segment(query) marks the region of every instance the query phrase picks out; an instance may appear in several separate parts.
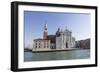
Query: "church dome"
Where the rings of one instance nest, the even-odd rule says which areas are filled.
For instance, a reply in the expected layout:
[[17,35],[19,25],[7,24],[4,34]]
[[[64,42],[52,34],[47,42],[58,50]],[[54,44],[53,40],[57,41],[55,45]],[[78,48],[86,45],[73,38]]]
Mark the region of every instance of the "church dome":
[[56,36],[60,36],[60,33],[61,31],[59,27],[56,33]]

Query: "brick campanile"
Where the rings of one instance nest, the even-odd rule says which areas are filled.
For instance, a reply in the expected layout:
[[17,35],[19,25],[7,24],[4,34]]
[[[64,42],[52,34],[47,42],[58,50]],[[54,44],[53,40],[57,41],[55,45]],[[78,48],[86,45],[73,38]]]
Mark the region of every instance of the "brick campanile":
[[43,39],[47,39],[48,32],[47,31],[47,24],[45,24],[44,29],[43,35]]

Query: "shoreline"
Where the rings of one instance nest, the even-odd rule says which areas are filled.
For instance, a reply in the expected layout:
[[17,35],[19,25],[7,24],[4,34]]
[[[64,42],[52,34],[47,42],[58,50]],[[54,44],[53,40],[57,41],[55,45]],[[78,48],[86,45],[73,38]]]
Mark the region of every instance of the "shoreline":
[[33,51],[31,50],[32,53],[36,53],[49,52],[56,52],[60,51],[58,52],[67,51],[80,50],[87,50],[85,49],[76,48],[72,48],[70,49],[58,49],[54,50],[56,49],[48,50],[37,50]]

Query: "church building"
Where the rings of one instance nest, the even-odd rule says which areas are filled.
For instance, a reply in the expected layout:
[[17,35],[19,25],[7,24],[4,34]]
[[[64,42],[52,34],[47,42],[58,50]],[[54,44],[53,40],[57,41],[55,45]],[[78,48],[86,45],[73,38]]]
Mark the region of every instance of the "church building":
[[72,37],[72,32],[67,29],[63,30],[62,31],[59,27],[56,33],[56,49],[61,49],[74,48],[75,46],[75,39],[76,38]]
[[36,51],[42,51],[55,50],[53,49],[57,50],[61,50],[62,49],[63,50],[70,49],[75,47],[75,39],[72,35],[72,34],[73,33],[66,28],[65,30],[61,30],[59,27],[58,29],[56,33],[57,34],[52,35],[48,35],[47,23],[46,25],[45,23],[43,34],[43,38],[41,39],[34,39],[33,42],[33,49],[31,50]]

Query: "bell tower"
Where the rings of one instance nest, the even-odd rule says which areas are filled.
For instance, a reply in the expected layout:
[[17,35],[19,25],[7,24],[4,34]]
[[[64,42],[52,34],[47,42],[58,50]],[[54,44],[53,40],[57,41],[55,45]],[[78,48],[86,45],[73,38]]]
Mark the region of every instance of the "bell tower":
[[47,24],[45,24],[44,27],[43,38],[43,39],[47,39],[48,32],[47,31]]

